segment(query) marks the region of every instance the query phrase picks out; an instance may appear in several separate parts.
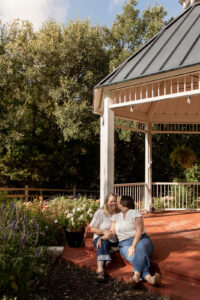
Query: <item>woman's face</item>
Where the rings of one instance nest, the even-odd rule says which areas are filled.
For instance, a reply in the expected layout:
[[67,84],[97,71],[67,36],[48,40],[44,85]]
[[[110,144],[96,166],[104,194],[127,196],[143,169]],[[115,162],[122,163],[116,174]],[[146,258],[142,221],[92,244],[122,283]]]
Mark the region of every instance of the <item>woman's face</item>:
[[123,212],[125,210],[127,210],[127,208],[123,206],[119,201],[117,205],[119,210]]
[[115,196],[110,196],[107,203],[107,207],[110,212],[114,212],[116,210],[117,206],[117,200]]

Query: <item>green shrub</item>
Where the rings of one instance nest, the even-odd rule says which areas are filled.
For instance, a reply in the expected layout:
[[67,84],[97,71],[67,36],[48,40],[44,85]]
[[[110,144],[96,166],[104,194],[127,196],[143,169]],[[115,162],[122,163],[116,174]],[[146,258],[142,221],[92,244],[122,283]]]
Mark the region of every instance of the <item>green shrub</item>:
[[194,165],[190,168],[186,169],[184,173],[185,174],[185,178],[186,182],[199,182],[200,180],[200,166],[197,164]]
[[82,197],[78,199],[72,199],[70,200],[68,209],[65,212],[65,217],[66,229],[70,231],[81,231],[81,229],[87,226],[90,222],[95,212],[99,207],[99,202],[92,200],[94,199],[89,199],[85,197]]
[[41,277],[44,276],[46,269],[45,259],[46,255],[46,248],[39,245],[40,226],[36,219],[37,218],[28,218],[26,211],[23,207],[19,207],[15,204],[8,205],[2,204],[0,208],[0,297],[17,297],[21,299],[25,298],[35,287]]
[[7,197],[8,193],[4,191],[0,191],[0,204],[1,204],[5,203],[5,205],[8,201]]
[[153,200],[153,207],[156,209],[164,209],[165,208],[164,201],[160,198],[158,198],[154,197]]

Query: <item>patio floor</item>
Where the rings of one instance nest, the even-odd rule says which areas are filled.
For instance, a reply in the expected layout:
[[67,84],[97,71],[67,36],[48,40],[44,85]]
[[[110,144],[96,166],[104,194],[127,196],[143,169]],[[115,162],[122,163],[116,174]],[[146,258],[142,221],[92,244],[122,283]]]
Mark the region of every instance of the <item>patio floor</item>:
[[[152,258],[151,256],[152,271],[158,270],[162,275],[162,286],[155,288],[144,283],[144,286],[150,290],[158,294],[163,295],[179,300],[200,300],[200,212],[183,212],[169,212],[149,214],[144,214],[144,220],[146,231],[152,239],[155,248]],[[91,232],[87,231],[85,242],[85,247],[77,248],[70,248],[66,246],[62,257],[67,260],[72,262],[77,265],[96,271],[96,258],[94,250],[92,246],[92,237]],[[132,268],[130,264],[124,261],[121,257],[119,253],[114,253],[112,261],[107,270],[108,275],[116,279],[128,281],[131,275]]]

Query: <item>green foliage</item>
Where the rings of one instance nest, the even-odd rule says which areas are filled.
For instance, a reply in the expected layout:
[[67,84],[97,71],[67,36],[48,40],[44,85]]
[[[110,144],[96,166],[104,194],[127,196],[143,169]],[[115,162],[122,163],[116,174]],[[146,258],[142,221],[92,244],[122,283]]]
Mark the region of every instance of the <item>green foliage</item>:
[[[38,239],[38,243],[45,246],[57,246],[64,245],[65,243],[63,228],[64,221],[62,221],[64,214],[63,210],[60,210],[64,208],[64,207],[65,206],[60,204],[64,202],[62,200],[60,197],[57,199],[62,201],[55,201],[53,202],[59,205],[55,209],[55,205],[51,205],[51,202],[48,207],[45,207],[43,203],[38,199],[36,199],[32,202],[26,202],[22,204],[26,207],[26,212],[29,218],[36,218],[38,222],[40,225],[40,233]],[[58,218],[59,222],[55,222],[56,218]]]
[[185,173],[186,182],[200,182],[200,166],[197,164],[194,165],[190,168],[186,169],[184,173]]
[[0,206],[2,204],[6,204],[8,202],[7,195],[9,193],[2,191],[0,191]]
[[119,183],[136,182],[144,182],[144,148],[145,144],[144,139],[144,135],[136,132],[131,132],[128,139],[121,135],[124,131],[119,128],[119,132],[115,132],[115,161],[117,162],[115,165],[115,182]]
[[155,197],[153,197],[153,207],[157,210],[161,210],[165,208],[165,207],[163,199]]
[[[111,28],[103,28],[97,25],[93,26],[86,20],[71,21],[64,25],[57,24],[53,21],[48,21],[35,33],[30,22],[17,20],[9,25],[0,24],[0,123],[0,179],[1,185],[10,186],[23,186],[27,184],[31,186],[70,188],[75,184],[80,188],[99,188],[99,118],[93,114],[92,108],[93,94],[93,87],[113,69],[138,49],[164,26],[166,13],[162,7],[155,4],[153,8],[148,6],[144,12],[140,12],[136,7],[138,1],[132,0],[125,4],[121,15],[117,15]],[[116,180],[129,181],[143,181],[143,148],[142,138],[119,129],[116,133],[117,164]],[[172,171],[165,167],[165,176],[171,175]],[[126,173],[126,156],[128,163],[133,159]],[[122,150],[125,144],[125,156]],[[160,171],[154,173],[155,177]],[[136,154],[136,159],[132,158]]]
[[[87,20],[77,21],[64,25],[59,25],[52,21],[47,22],[38,32],[34,33],[30,23],[16,21],[9,26],[3,26],[1,34],[1,45],[3,49],[0,55],[1,103],[2,108],[0,114],[1,125],[0,132],[0,180],[2,184],[27,184],[35,186],[39,185],[69,187],[74,184],[79,184],[73,180],[75,166],[69,166],[73,163],[70,156],[74,146],[72,140],[83,140],[85,157],[84,164],[89,160],[88,156],[94,148],[97,154],[99,128],[98,119],[92,112],[93,86],[108,73],[108,56],[104,48],[101,33],[101,28],[96,26],[92,27]],[[94,167],[91,176],[95,178],[96,171]],[[77,151],[75,160],[80,160]],[[77,172],[81,171],[82,166],[78,166]]]
[[46,269],[45,260],[45,248],[40,246],[38,243],[39,233],[40,229],[36,219],[29,219],[26,214],[26,211],[21,207],[20,209],[16,204],[11,204],[10,206],[3,204],[0,208],[0,296],[18,297],[20,299],[24,299],[31,291],[39,281],[42,275],[43,277]]
[[94,213],[99,206],[99,202],[94,200],[83,197],[77,198],[61,196],[62,197],[57,197],[48,202],[48,205],[44,206],[40,201],[29,202],[23,203],[26,207],[27,211],[27,215],[31,218],[36,217],[40,225],[40,233],[38,239],[40,244],[47,246],[65,245],[64,229],[74,230],[78,230],[88,225],[89,224]]
[[78,198],[80,199],[73,199],[70,201],[69,208],[65,211],[66,217],[66,229],[70,231],[80,231],[88,225],[92,219],[93,216],[95,212],[99,207],[99,202],[95,201],[92,199],[82,198]]
[[10,205],[1,204],[0,209],[0,298],[5,297],[17,297],[20,299],[25,299],[37,285],[40,279],[44,277],[47,272],[48,262],[46,256],[46,246],[59,245],[60,237],[64,243],[63,237],[64,235],[64,229],[77,231],[88,225],[92,218],[94,213],[99,208],[99,202],[84,197],[80,198],[57,197],[50,201],[49,205],[44,208],[43,204],[39,201],[21,203],[20,201]]
[[[68,141],[71,139],[87,141],[92,141],[95,135],[99,134],[99,122],[97,122],[97,117],[91,114],[91,108],[86,102],[77,103],[73,101],[68,101],[70,102],[65,103],[61,106],[57,106],[55,112],[56,117],[57,115],[57,120],[63,134],[64,139]],[[86,128],[86,124],[88,125]]]

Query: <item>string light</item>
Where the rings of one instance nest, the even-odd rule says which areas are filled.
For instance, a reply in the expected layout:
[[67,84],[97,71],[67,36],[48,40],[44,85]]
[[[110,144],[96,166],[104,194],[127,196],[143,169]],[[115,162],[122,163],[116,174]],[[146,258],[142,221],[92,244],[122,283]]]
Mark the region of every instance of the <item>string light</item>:
[[191,102],[191,96],[188,96],[187,99],[187,103],[190,104]]

